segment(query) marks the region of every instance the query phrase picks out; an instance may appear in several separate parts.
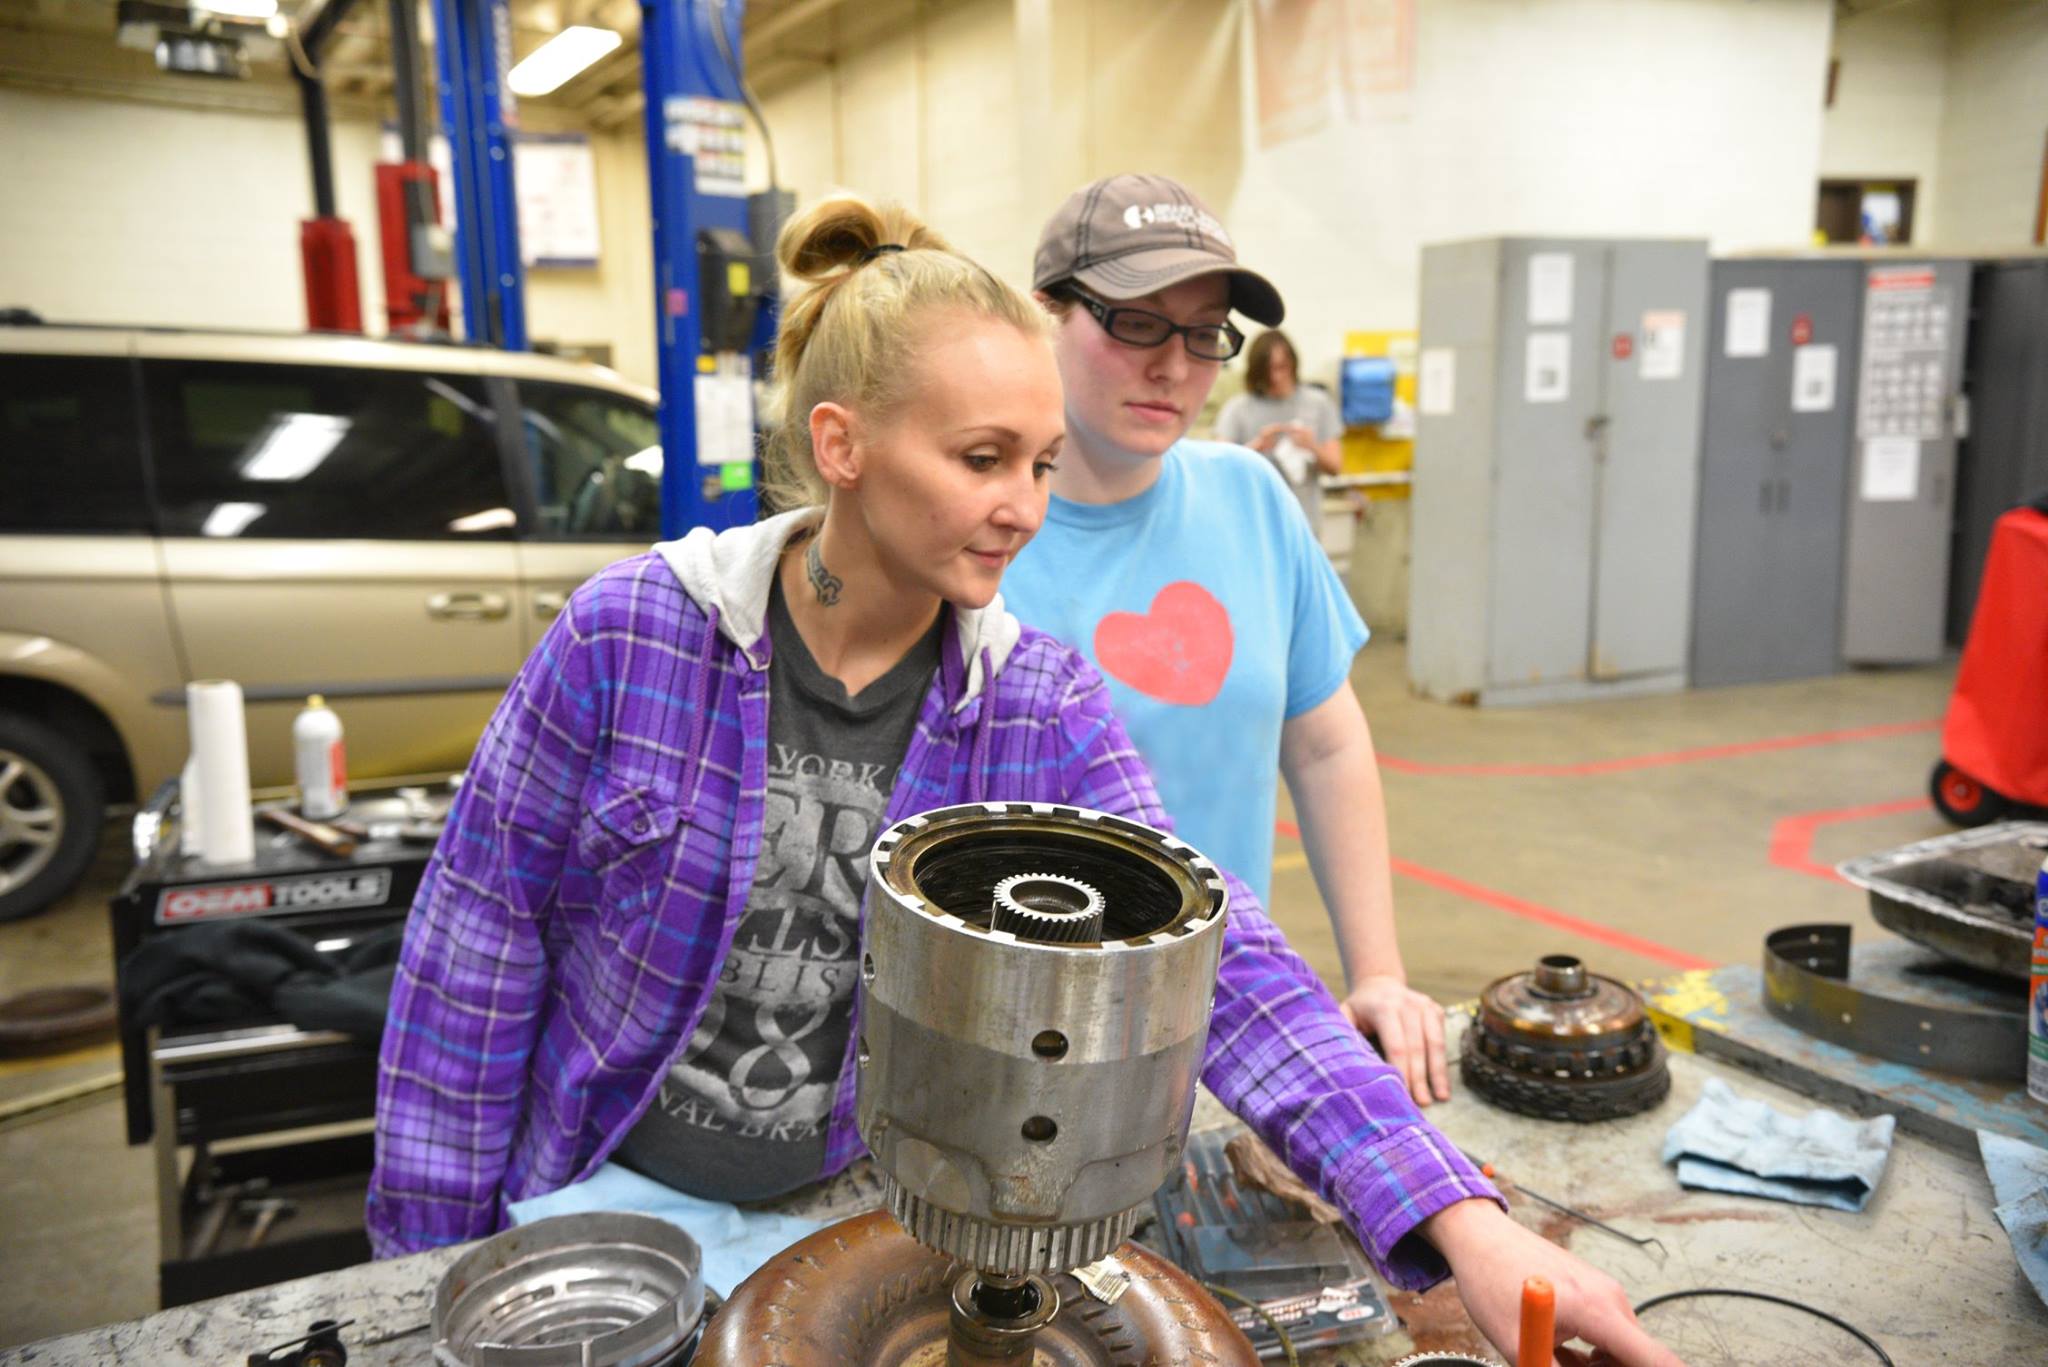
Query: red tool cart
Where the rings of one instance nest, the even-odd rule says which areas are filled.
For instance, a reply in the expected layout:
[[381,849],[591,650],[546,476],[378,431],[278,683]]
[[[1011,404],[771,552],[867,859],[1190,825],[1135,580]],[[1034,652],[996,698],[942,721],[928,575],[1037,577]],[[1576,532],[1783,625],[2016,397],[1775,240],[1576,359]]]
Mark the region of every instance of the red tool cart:
[[1944,729],[1941,756],[1931,775],[1932,798],[1942,814],[1958,825],[1973,826],[2008,817],[2034,816],[2048,810],[2048,498],[2010,510],[1997,520]]

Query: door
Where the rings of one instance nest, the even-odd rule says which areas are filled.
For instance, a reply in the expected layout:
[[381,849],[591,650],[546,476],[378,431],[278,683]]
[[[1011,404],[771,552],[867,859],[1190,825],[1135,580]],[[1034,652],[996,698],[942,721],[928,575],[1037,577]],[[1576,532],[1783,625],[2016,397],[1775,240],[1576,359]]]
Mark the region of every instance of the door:
[[1823,262],[1718,261],[1711,268],[1712,321],[1707,338],[1691,674],[1697,687],[1819,676],[1838,668],[1844,471],[1851,424],[1858,296],[1857,266]]
[[[153,705],[152,696],[183,685],[165,606],[160,560],[153,536],[133,365],[124,345],[113,355],[107,337],[24,327],[0,342],[0,676],[37,678],[88,698],[113,722],[127,753],[139,799],[182,763],[188,748],[183,715]],[[6,883],[8,835],[0,828],[0,886]],[[36,345],[42,354],[8,352],[6,343]],[[16,794],[15,808],[38,805]],[[0,784],[0,808],[10,805]]]
[[1861,330],[1861,265],[1848,262],[1796,262],[1781,265],[1783,313],[1775,323],[1771,345],[1782,375],[1770,430],[1779,453],[1768,558],[1771,631],[1765,637],[1771,678],[1803,677],[1833,673],[1841,667],[1840,626],[1844,578],[1847,489],[1855,407],[1854,377]]
[[462,767],[521,659],[512,509],[492,406],[476,377],[427,371],[186,359],[144,360],[169,599],[190,677],[235,679],[247,696],[252,781],[259,787],[290,782],[289,724],[307,693],[322,692],[344,720],[352,777],[439,773]]
[[1602,417],[1595,426],[1598,497],[1593,553],[1594,599],[1589,673],[1598,679],[1683,674],[1687,658],[1697,499],[1707,265],[1703,242],[1621,242],[1607,249],[1606,344],[1599,368]]
[[1596,489],[1590,436],[1599,407],[1599,373],[1605,313],[1602,248],[1584,243],[1518,239],[1503,243],[1496,390],[1493,572],[1490,592],[1488,685],[1506,689],[1584,679],[1591,638],[1591,549],[1594,538]]
[[519,425],[516,441],[519,475],[525,486],[518,555],[521,569],[520,620],[527,650],[531,649],[578,585],[608,564],[645,551],[659,538],[663,457],[655,408],[644,400],[602,389],[562,383],[521,380],[516,385]]
[[1956,441],[1953,422],[1969,296],[1969,263],[1871,264],[1865,274],[1856,420],[1856,444],[1850,494],[1842,637],[1843,657],[1851,663],[1924,663],[1938,659],[1944,649]]

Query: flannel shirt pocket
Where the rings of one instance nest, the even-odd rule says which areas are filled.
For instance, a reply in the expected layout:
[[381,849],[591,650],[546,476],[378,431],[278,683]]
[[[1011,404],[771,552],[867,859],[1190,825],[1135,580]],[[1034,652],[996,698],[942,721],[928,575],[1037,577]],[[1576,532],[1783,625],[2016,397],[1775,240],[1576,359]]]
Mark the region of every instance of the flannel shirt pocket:
[[679,808],[648,787],[605,782],[599,786],[595,800],[577,826],[576,845],[579,857],[601,885],[600,920],[612,923],[645,911],[664,880],[667,864],[675,854],[674,836],[680,820]]

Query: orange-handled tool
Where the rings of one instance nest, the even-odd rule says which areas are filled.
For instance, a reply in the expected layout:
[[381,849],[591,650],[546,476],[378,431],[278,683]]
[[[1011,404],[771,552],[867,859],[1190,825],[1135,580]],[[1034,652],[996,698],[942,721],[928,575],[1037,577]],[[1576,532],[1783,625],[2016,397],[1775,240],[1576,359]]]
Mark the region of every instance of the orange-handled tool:
[[1533,1276],[1525,1281],[1522,1292],[1518,1361],[1518,1367],[1551,1367],[1553,1360],[1553,1344],[1555,1325],[1555,1293],[1552,1284],[1545,1277]]

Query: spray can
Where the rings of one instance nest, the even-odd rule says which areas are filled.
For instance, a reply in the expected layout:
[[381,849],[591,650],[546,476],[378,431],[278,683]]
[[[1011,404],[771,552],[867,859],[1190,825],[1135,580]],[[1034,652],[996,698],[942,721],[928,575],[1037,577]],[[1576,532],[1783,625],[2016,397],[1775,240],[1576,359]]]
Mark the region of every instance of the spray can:
[[348,806],[343,729],[339,717],[325,705],[323,696],[311,695],[295,719],[292,728],[296,778],[300,791],[301,814],[311,820],[327,820],[339,816]]
[[2048,860],[2045,860],[2037,878],[2028,1013],[2028,1044],[2027,1077],[2029,1095],[2038,1101],[2048,1105]]

